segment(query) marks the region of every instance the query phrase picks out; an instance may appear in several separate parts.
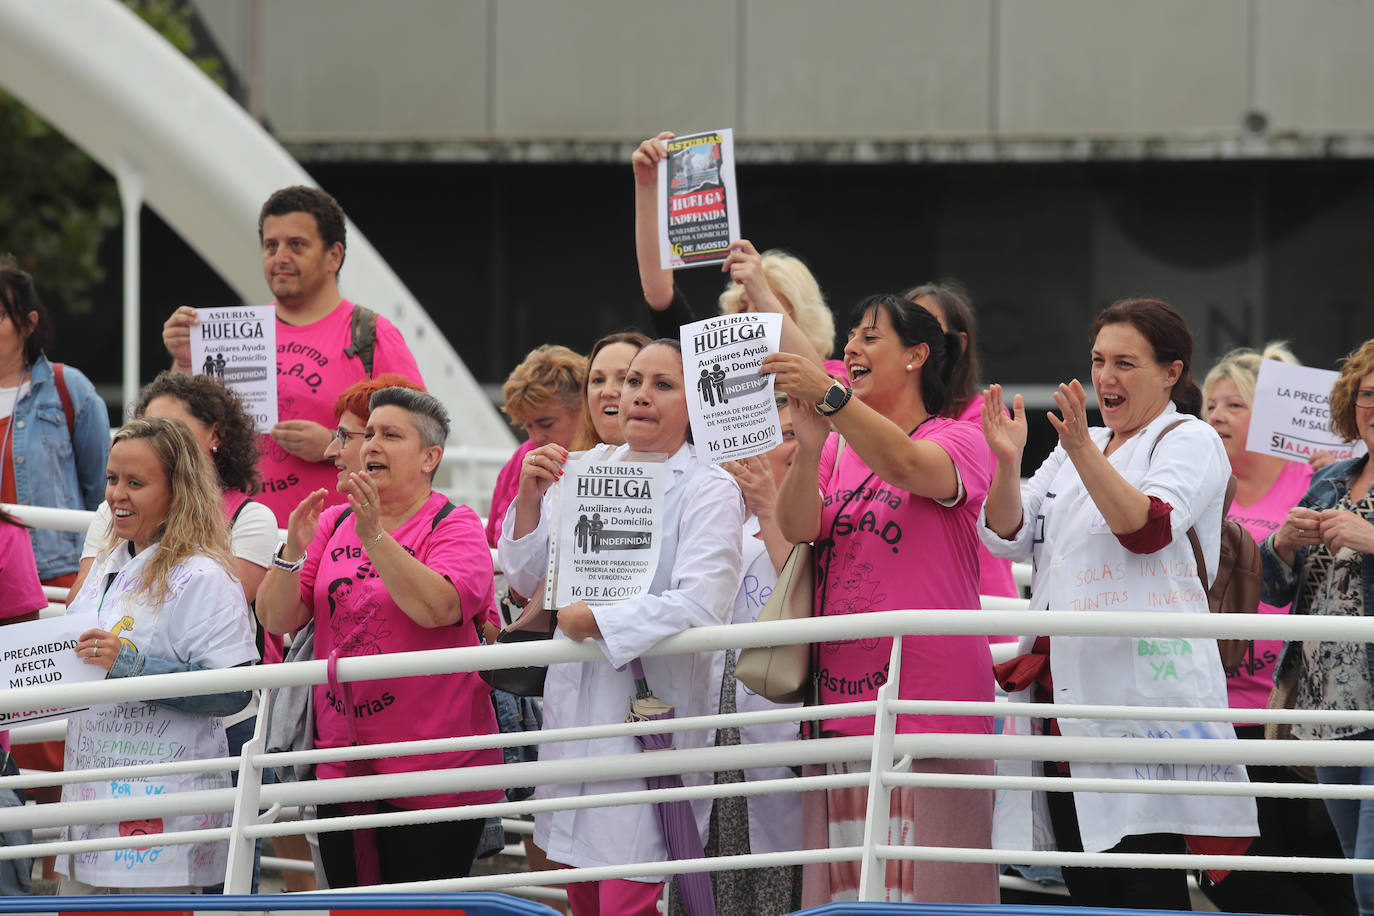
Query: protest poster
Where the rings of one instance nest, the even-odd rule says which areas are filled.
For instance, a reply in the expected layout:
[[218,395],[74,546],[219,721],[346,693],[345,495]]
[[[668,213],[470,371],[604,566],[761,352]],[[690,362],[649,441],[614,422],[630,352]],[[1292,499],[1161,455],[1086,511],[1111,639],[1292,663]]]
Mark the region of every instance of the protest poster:
[[[104,680],[106,669],[82,662],[75,650],[80,634],[97,626],[96,614],[50,618],[0,627],[0,674],[11,689]],[[0,731],[49,719],[62,717],[88,707],[75,708],[48,708],[0,713]]]
[[729,245],[740,238],[738,198],[735,180],[732,129],[682,136],[666,141],[668,156],[658,163],[658,213],[661,265],[664,270],[724,262]]
[[193,372],[218,378],[241,397],[259,433],[268,433],[278,421],[275,328],[275,309],[270,306],[198,308],[199,324],[190,326],[191,363]]
[[562,607],[581,600],[592,606],[614,603],[648,595],[657,567],[663,527],[663,495],[667,479],[665,455],[629,454],[631,460],[609,461],[610,447],[570,456],[557,485],[549,574],[546,586],[546,607]]
[[1317,451],[1328,451],[1338,460],[1362,455],[1366,450],[1363,442],[1346,443],[1330,429],[1329,396],[1340,374],[1334,371],[1294,365],[1265,358],[1261,363],[1256,383],[1246,447],[1248,451],[1277,456],[1291,461],[1306,462]]
[[712,463],[741,459],[769,451],[782,443],[782,432],[774,394],[774,376],[757,371],[764,357],[779,350],[783,315],[775,313],[742,312],[715,317],[681,326],[681,336],[688,409],[694,442],[701,460]]

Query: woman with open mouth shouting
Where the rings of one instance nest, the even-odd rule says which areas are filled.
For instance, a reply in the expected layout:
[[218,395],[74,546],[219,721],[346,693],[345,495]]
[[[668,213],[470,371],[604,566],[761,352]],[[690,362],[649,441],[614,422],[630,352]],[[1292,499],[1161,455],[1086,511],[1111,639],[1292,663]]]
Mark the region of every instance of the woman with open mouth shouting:
[[[1220,437],[1199,417],[1203,397],[1190,372],[1194,339],[1181,315],[1159,300],[1129,299],[1107,307],[1092,325],[1091,371],[1104,426],[1088,427],[1086,391],[1077,379],[1059,386],[1055,398],[1060,412],[1047,415],[1060,443],[1026,484],[1019,479],[1028,426],[1020,394],[1008,416],[999,384],[985,391],[982,427],[998,463],[978,530],[992,554],[1018,560],[1033,556],[1031,609],[1209,612],[1188,532],[1195,529],[1208,570],[1217,571],[1223,503],[1231,468]],[[1226,707],[1226,680],[1215,640],[1114,637],[1021,637],[1021,656],[998,667],[998,675],[1014,701],[1182,707],[1172,721],[1013,717],[1006,720],[1005,733],[1099,737],[1235,739],[1231,723],[1189,722],[1187,707]],[[1182,853],[1186,844],[1202,852],[1243,852],[1257,831],[1255,802],[1248,797],[1015,791],[998,802],[998,847],[1093,852]],[[1190,910],[1185,871],[1064,866],[1064,879],[1076,905]],[[1004,762],[1003,771],[1015,775],[1247,781],[1244,766],[1153,765],[1147,750],[1139,763],[1057,762]]]
[[[863,298],[852,311],[844,358],[852,388],[830,378],[791,319],[785,319],[781,352],[765,358],[761,371],[774,373],[777,387],[789,395],[798,449],[776,499],[778,524],[789,541],[816,543],[816,613],[826,615],[923,608],[979,609],[979,559],[975,521],[988,484],[991,464],[985,442],[975,425],[945,417],[951,369],[960,351],[960,337],[944,331],[930,311],[896,294]],[[991,701],[994,695],[989,647],[986,635],[905,636],[902,641],[900,698]],[[893,790],[889,843],[987,848],[992,840],[993,791],[902,787]],[[863,639],[817,644],[812,667],[821,704],[872,699],[887,679],[892,640]],[[913,861],[887,871],[888,901],[997,903],[999,885],[994,865]],[[862,788],[813,793],[806,816],[808,847],[857,845],[861,842],[868,794]],[[806,868],[803,905],[857,898],[859,863],[845,862]],[[898,733],[993,733],[992,717],[968,715],[901,715]],[[749,246],[738,245],[726,263],[760,311],[782,311],[759,278],[758,257]],[[926,759],[913,762],[913,771],[991,775],[992,761]],[[872,735],[872,718],[835,718],[822,721],[823,736]],[[863,770],[864,764],[830,765],[831,773]]]

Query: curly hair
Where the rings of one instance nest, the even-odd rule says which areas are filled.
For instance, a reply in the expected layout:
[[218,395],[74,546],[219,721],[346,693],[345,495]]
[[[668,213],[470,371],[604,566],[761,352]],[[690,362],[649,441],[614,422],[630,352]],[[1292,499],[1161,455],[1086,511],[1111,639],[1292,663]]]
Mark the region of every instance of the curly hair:
[[[111,449],[131,439],[145,441],[152,450],[166,476],[170,498],[166,517],[157,531],[158,552],[144,568],[138,594],[147,596],[156,603],[167,599],[170,592],[170,574],[177,565],[194,555],[204,555],[218,563],[232,576],[237,578],[223,513],[221,494],[214,485],[208,462],[187,425],[179,420],[143,417],[129,421],[114,434]],[[105,554],[121,542],[113,535],[113,517],[106,537]]]
[[348,387],[340,394],[333,407],[335,419],[340,420],[345,412],[351,413],[365,422],[370,411],[369,405],[371,396],[382,389],[394,387],[407,388],[418,391],[425,391],[424,387],[398,373],[382,373],[373,378],[365,378]]
[[215,432],[220,441],[211,457],[221,488],[236,489],[250,495],[257,491],[259,479],[257,469],[259,453],[255,424],[238,394],[217,379],[207,376],[173,372],[169,370],[161,373],[140,390],[133,414],[137,419],[144,416],[150,403],[158,397],[171,397],[182,403],[190,414]]
[[301,212],[313,216],[325,250],[330,249],[337,241],[343,248],[339,263],[340,273],[346,256],[346,219],[342,208],[332,196],[318,188],[300,185],[283,188],[273,193],[262,206],[258,220],[259,244],[263,242],[263,231],[266,218]]
[[[822,358],[828,358],[834,351],[835,324],[833,313],[826,303],[818,283],[804,261],[792,254],[779,249],[771,249],[761,254],[761,265],[769,287]],[[730,281],[717,301],[722,314],[737,313],[743,309],[744,286]]]
[[[1253,406],[1255,387],[1262,361],[1268,359],[1292,365],[1302,364],[1288,348],[1286,342],[1277,341],[1266,344],[1261,353],[1249,348],[1237,348],[1227,353],[1208,371],[1201,385],[1204,401],[1209,400],[1216,385],[1224,379],[1231,382],[1248,408]],[[1212,411],[1204,402],[1204,420]]]
[[592,374],[591,369],[599,354],[605,347],[619,343],[629,344],[639,351],[651,341],[646,335],[636,330],[628,329],[606,335],[595,342],[591,349],[587,358],[587,368],[581,384],[580,396],[582,419],[572,447],[573,451],[583,451],[594,447],[600,440],[595,428],[591,408],[588,402],[588,388]]
[[544,344],[529,352],[519,365],[510,373],[503,386],[503,412],[514,421],[528,418],[554,401],[571,410],[577,409],[579,395],[585,384],[589,360],[565,346]]
[[1340,361],[1341,373],[1332,390],[1329,404],[1331,429],[1348,442],[1359,439],[1360,435],[1356,415],[1356,397],[1364,378],[1374,371],[1374,339],[1370,339],[1349,354]]

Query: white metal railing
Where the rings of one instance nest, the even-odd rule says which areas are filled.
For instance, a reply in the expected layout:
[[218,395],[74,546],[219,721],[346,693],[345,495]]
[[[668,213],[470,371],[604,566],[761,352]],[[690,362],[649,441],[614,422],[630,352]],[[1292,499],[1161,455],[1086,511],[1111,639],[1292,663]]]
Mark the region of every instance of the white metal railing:
[[[184,814],[234,811],[232,828],[161,835],[160,845],[230,839],[226,890],[245,892],[250,877],[253,840],[266,836],[492,816],[510,817],[551,810],[785,792],[867,783],[875,806],[897,785],[976,789],[1071,789],[1079,791],[1326,798],[1374,797],[1374,787],[1177,781],[988,776],[901,772],[901,759],[931,757],[1172,763],[1369,765],[1374,749],[1368,742],[1280,742],[988,735],[894,734],[897,713],[1044,714],[1044,705],[897,700],[901,655],[894,651],[891,679],[874,701],[827,706],[824,716],[875,715],[875,737],[833,738],[592,758],[334,779],[302,784],[260,785],[263,766],[467,749],[815,718],[821,709],[789,709],[508,735],[479,736],[280,754],[264,754],[262,729],[236,758],[5,778],[0,785],[22,787],[145,775],[239,768],[239,788],[195,791],[135,800],[115,799],[0,811],[0,830]],[[1007,633],[1308,639],[1374,641],[1374,620],[1343,618],[1119,612],[932,611],[928,609],[695,629],[665,640],[646,654],[659,655],[764,645],[916,634]],[[574,881],[850,859],[862,861],[862,896],[871,900],[884,859],[907,858],[959,861],[1374,873],[1374,861],[1248,856],[1158,856],[890,846],[877,832],[888,820],[870,817],[863,846],[725,858],[479,877],[393,886],[392,890],[501,890]],[[573,799],[525,801],[292,822],[276,820],[283,807],[549,783],[595,781],[611,770],[625,778],[755,767],[869,760],[870,773],[627,792]],[[286,665],[165,675],[53,687],[18,688],[0,694],[0,711],[137,700],[325,681],[324,660]],[[347,681],[600,659],[596,646],[559,640],[545,643],[449,649],[340,660],[337,675]],[[1190,719],[1200,721],[1349,721],[1374,726],[1374,711],[1328,712],[1056,705],[1058,717]],[[1,848],[0,859],[147,844],[146,836]]]

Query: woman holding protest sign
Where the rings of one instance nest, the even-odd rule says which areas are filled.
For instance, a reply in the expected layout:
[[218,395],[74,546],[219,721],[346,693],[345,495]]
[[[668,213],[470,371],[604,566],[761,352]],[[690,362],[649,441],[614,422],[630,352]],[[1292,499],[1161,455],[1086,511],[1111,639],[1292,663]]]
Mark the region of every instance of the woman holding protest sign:
[[[1028,427],[1020,394],[1009,416],[998,384],[985,391],[983,427],[997,464],[978,532],[995,556],[1035,560],[1031,609],[1165,610],[1177,613],[1209,613],[1188,531],[1194,529],[1209,570],[1216,569],[1229,464],[1218,434],[1197,418],[1203,399],[1190,371],[1194,341],[1185,321],[1171,306],[1158,300],[1129,298],[1100,312],[1092,327],[1091,372],[1105,427],[1087,426],[1087,392],[1077,380],[1059,386],[1055,397],[1060,412],[1048,414],[1060,444],[1028,482],[1021,484],[1021,463]],[[1177,737],[1232,739],[1230,723],[1187,722],[1186,708],[1225,706],[1225,678],[1215,640],[1116,637],[1022,636],[1019,657],[999,666],[998,675],[1015,701],[1180,707],[1178,721],[1019,717],[1006,719],[1005,733],[1168,740]],[[1204,852],[1241,853],[1256,832],[1254,799],[1243,797],[1074,792],[1010,792],[998,803],[998,846],[1096,852],[1182,853],[1187,845]],[[1076,904],[1189,910],[1186,874],[1180,870],[1063,867],[1064,878]],[[1003,762],[1004,770],[1020,775],[1116,778],[1199,779],[1198,769],[1074,760],[1068,763]],[[1241,766],[1202,767],[1203,779],[1232,784],[1247,781]]]
[[[109,537],[67,614],[95,616],[96,626],[82,633],[75,650],[85,664],[99,666],[112,678],[248,665],[258,661],[243,591],[236,579],[214,474],[189,428],[178,420],[144,418],[131,421],[115,434],[109,456],[105,497],[112,515]],[[249,703],[249,690],[222,694],[119,703],[76,713],[67,719],[66,770],[222,757],[228,753],[223,719]],[[108,850],[59,857],[60,895],[130,892],[189,893],[223,879],[227,840],[197,844]],[[230,787],[230,773],[224,771],[64,785],[61,800],[71,802]],[[62,840],[107,838],[225,826],[227,815],[211,814],[64,827]],[[134,735],[157,735],[156,741],[126,740]]]
[[[393,386],[372,394],[360,457],[362,471],[350,473],[339,486],[349,503],[324,510],[325,491],[311,492],[291,513],[287,536],[259,590],[256,614],[270,633],[295,632],[314,617],[316,658],[343,657],[474,646],[493,602],[493,569],[480,522],[470,507],[455,506],[431,486],[450,431],[447,411],[432,394]],[[487,688],[475,671],[422,677],[321,684],[314,688],[315,747],[495,734],[498,728]],[[480,819],[320,833],[319,849],[330,888],[467,876],[484,826]],[[316,778],[403,773],[501,764],[501,750],[490,748],[318,764]],[[319,805],[320,819],[350,814],[423,810],[504,800],[498,789],[388,798],[375,802]]]
[[[1238,489],[1226,517],[1239,523],[1260,543],[1275,531],[1306,491],[1313,473],[1310,465],[1246,450],[1257,377],[1265,358],[1298,366],[1298,359],[1281,343],[1270,343],[1261,353],[1244,347],[1227,353],[1208,373],[1203,381],[1204,417],[1221,436]],[[1329,914],[1346,913],[1355,909],[1350,881],[1345,875],[1236,871],[1219,883],[1202,881],[1202,890],[1218,908],[1231,912]],[[1248,852],[1253,855],[1336,856],[1343,854],[1322,802],[1313,799],[1257,797],[1260,834]],[[1273,685],[1273,675],[1282,647],[1282,641],[1256,639],[1253,654],[1236,670],[1227,672],[1229,703],[1235,709],[1265,708]],[[1289,767],[1254,765],[1247,767],[1251,779],[1262,782],[1298,782],[1298,777]],[[1239,738],[1263,739],[1264,726],[1241,722],[1234,727]],[[1259,613],[1287,614],[1290,609],[1260,602]]]
[[[862,299],[852,312],[844,363],[853,389],[829,378],[790,321],[784,324],[782,353],[765,358],[761,371],[774,372],[778,388],[789,395],[799,448],[778,494],[778,523],[790,542],[816,542],[817,613],[829,616],[890,609],[979,607],[977,541],[973,524],[989,479],[987,448],[975,426],[944,417],[951,369],[960,351],[960,338],[943,331],[931,312],[898,295],[879,295]],[[904,699],[992,700],[991,657],[986,636],[903,637],[900,696]],[[989,847],[991,839],[993,792],[903,788],[893,791],[892,843]],[[993,903],[999,899],[995,866],[916,862],[888,871],[888,900]],[[874,638],[819,644],[815,656],[822,704],[873,698],[885,677],[892,641]],[[864,789],[818,792],[807,811],[807,845],[845,846],[860,841],[868,798]],[[807,869],[805,901],[809,906],[831,899],[854,899],[860,874],[856,862]],[[992,733],[991,716],[899,716],[898,732]],[[733,250],[726,264],[762,311],[780,311],[758,279],[755,255],[742,246]],[[912,763],[917,771],[991,774],[991,761],[928,760]],[[871,719],[825,719],[824,735],[871,735]],[[847,763],[830,769],[849,773],[863,766]],[[909,575],[918,556],[923,575]]]
[[[726,623],[740,581],[742,509],[738,488],[724,471],[698,462],[690,434],[680,347],[675,340],[658,340],[638,351],[627,373],[619,411],[626,441],[596,463],[617,464],[645,452],[666,455],[664,490],[653,499],[660,526],[658,559],[639,597],[593,607],[581,600],[558,609],[556,638],[596,641],[606,660],[550,666],[545,686],[545,728],[623,722],[627,698],[635,695],[634,677],[627,665],[665,637],[691,627]],[[534,840],[553,861],[577,868],[665,860],[668,855],[652,806],[639,805],[537,814]],[[526,455],[519,491],[506,518],[499,546],[502,566],[513,587],[528,594],[546,571],[552,532],[550,520],[569,452],[551,443]],[[720,681],[713,675],[710,653],[643,658],[642,663],[649,688],[681,717],[713,713]],[[568,887],[574,914],[609,912],[653,915],[663,879],[588,881]],[[541,760],[638,753],[635,737],[548,743],[540,749]],[[539,787],[536,798],[561,798],[646,788],[643,779],[610,780]],[[709,741],[707,732],[677,733],[675,747],[701,747]],[[696,803],[698,824],[703,827],[710,803]],[[704,782],[689,775],[683,782]]]
[[[1367,454],[1329,464],[1314,473],[1307,491],[1274,533],[1263,541],[1263,600],[1276,605],[1292,602],[1292,613],[1331,616],[1366,616],[1374,612],[1374,464]],[[1374,708],[1374,643],[1312,640],[1285,644],[1276,670],[1276,683],[1293,696],[1293,708],[1301,710],[1366,710]],[[1374,342],[1371,338],[1345,358],[1329,401],[1331,428],[1347,441],[1359,440],[1374,450]],[[1326,799],[1325,804],[1347,858],[1374,859],[1374,800]],[[1293,724],[1291,736],[1305,740],[1374,740],[1374,731],[1358,724]],[[1365,785],[1374,780],[1374,767],[1316,767],[1319,783]],[[1374,912],[1374,874],[1354,875],[1354,891],[1360,913]]]

